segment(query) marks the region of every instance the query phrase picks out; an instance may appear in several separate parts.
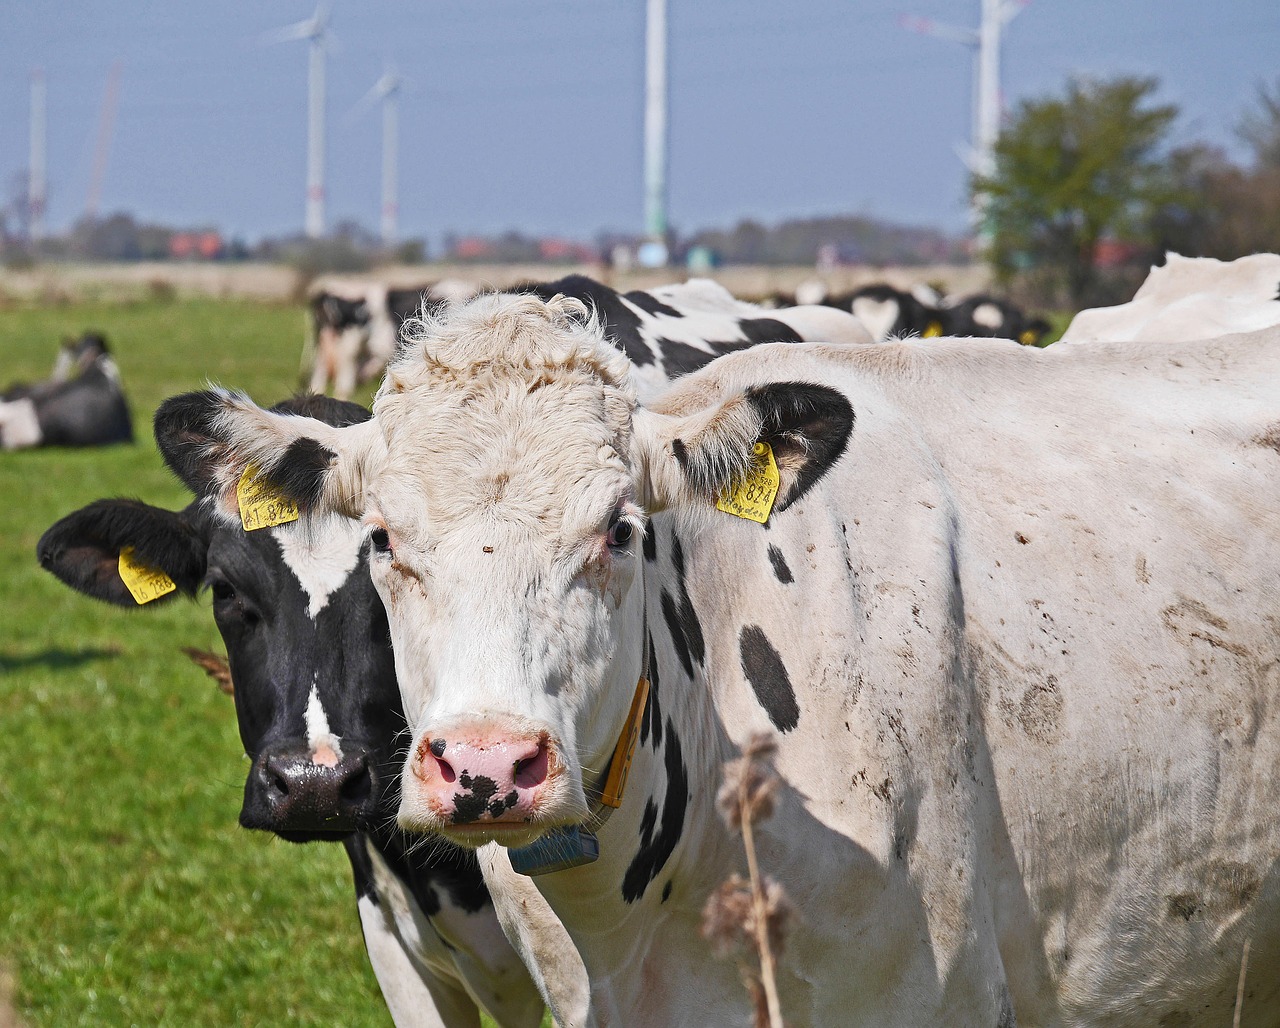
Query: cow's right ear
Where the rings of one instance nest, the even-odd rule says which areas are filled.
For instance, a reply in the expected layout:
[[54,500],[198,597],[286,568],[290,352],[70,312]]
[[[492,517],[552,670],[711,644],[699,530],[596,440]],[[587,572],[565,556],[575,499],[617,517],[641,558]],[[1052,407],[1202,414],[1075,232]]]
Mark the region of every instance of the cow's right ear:
[[155,437],[162,456],[170,468],[223,519],[239,523],[238,484],[251,464],[257,477],[304,512],[331,511],[358,518],[363,514],[363,485],[374,460],[385,450],[379,429],[372,420],[339,428],[311,417],[263,410],[242,394],[215,390],[172,396],[157,409],[154,422]]
[[205,576],[207,543],[181,512],[170,511],[133,500],[98,500],[58,521],[44,533],[36,548],[40,564],[70,587],[89,596],[129,608],[138,604],[119,574],[120,551],[131,548],[135,564],[167,574],[181,593],[194,597]]

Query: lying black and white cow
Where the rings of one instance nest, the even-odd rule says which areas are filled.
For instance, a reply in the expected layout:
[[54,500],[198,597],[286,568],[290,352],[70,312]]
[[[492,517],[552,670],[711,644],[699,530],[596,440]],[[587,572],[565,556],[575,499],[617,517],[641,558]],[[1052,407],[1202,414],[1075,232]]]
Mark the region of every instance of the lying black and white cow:
[[[37,553],[43,566],[82,593],[130,608],[137,604],[120,575],[120,552],[130,549],[138,563],[163,572],[177,587],[168,597],[210,589],[216,622],[227,648],[241,738],[251,761],[239,823],[296,842],[341,841],[350,859],[367,952],[392,1016],[398,1025],[477,1026],[479,1005],[503,1026],[537,1026],[542,1018],[543,1000],[498,925],[474,855],[447,846],[412,849],[394,825],[404,724],[385,616],[369,579],[363,533],[355,522],[340,518],[309,527],[295,522],[251,532],[224,524],[207,513],[208,477],[172,425],[157,424],[157,443],[172,468],[195,491],[197,499],[182,511],[169,511],[132,500],[99,500],[57,522],[41,538]],[[316,397],[285,402],[274,409],[344,425],[367,420],[368,412],[357,405]]]
[[987,294],[976,294],[959,300],[938,310],[943,335],[1012,339],[1024,345],[1037,345],[1050,329],[1048,322],[1040,318],[1029,318],[1020,308],[1009,302]]
[[810,1025],[1223,1024],[1233,1011],[1243,955],[1253,948],[1243,1013],[1259,1025],[1280,1020],[1280,843],[1279,580],[1280,576],[1280,329],[1194,342],[1037,349],[959,339],[866,346],[770,346],[724,357],[647,405],[638,403],[628,367],[575,302],[493,295],[432,318],[390,367],[370,422],[343,429],[262,411],[239,395],[209,392],[170,399],[161,410],[210,468],[217,516],[236,518],[235,484],[250,461],[307,510],[362,518],[371,542],[370,574],[386,607],[412,741],[402,778],[400,824],[468,846],[559,847],[557,858],[592,856],[582,831],[601,821],[600,781],[628,726],[642,672],[653,682],[624,799],[598,833],[598,859],[535,879],[586,960],[599,1024],[744,1024],[752,1012],[734,966],[714,960],[698,929],[707,894],[742,864],[741,848],[714,812],[721,764],[758,730],[780,732],[776,812],[755,833],[762,860],[799,910],[778,966],[782,1008],[790,1022]]
[[108,351],[105,339],[98,333],[87,333],[73,343],[63,343],[51,379],[34,384],[9,386],[0,402],[0,449],[13,450],[41,446],[94,446],[133,441],[131,418],[117,366]]
[[13,383],[0,393],[0,401],[10,401],[25,397],[33,397],[47,392],[53,387],[86,370],[100,356],[108,353],[105,337],[98,332],[86,332],[77,339],[66,338],[61,344],[50,377],[43,381],[32,383]]

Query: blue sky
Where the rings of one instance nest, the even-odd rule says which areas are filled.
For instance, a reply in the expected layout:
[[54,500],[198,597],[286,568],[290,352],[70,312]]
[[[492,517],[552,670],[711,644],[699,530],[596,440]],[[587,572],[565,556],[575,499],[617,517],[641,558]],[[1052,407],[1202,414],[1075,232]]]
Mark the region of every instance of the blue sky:
[[[379,202],[380,130],[376,112],[346,119],[391,58],[409,81],[402,103],[401,223],[404,236],[513,229],[589,239],[600,229],[641,230],[644,0],[334,0],[332,22],[340,47],[329,63],[329,223],[348,216],[376,228]],[[905,32],[896,17],[909,12],[964,26],[977,23],[979,0],[792,0],[671,0],[670,216],[684,232],[752,217],[768,222],[810,214],[857,213],[957,230],[965,227],[964,170],[955,150],[968,139],[972,57],[958,45]],[[27,165],[28,71],[39,64],[49,80],[50,225],[62,229],[84,211],[103,89],[113,60],[123,64],[119,108],[101,205],[174,224],[212,223],[249,238],[292,231],[302,224],[305,169],[306,44],[257,45],[263,32],[310,15],[310,0],[110,0],[11,0],[0,15],[0,185]],[[1069,75],[1158,75],[1162,99],[1181,106],[1178,139],[1215,142],[1240,155],[1233,129],[1261,83],[1280,78],[1280,8],[1269,0],[1033,0],[1007,28],[1004,65],[1006,103],[1059,90]]]

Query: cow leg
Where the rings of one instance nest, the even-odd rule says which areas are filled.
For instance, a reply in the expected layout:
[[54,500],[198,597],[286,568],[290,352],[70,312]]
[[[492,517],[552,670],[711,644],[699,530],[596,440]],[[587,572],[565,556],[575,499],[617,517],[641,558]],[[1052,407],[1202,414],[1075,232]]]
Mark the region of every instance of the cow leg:
[[336,343],[333,337],[333,330],[327,327],[322,327],[318,332],[314,355],[314,360],[309,387],[310,392],[319,395],[323,395],[327,388],[331,373]]
[[355,391],[359,367],[360,355],[364,341],[364,330],[360,328],[348,328],[341,333],[335,351],[334,394],[338,399],[349,399]]
[[385,1003],[397,1028],[480,1028],[479,1009],[460,984],[442,979],[421,966],[406,950],[396,929],[392,915],[371,894],[358,897],[358,905],[367,953]]

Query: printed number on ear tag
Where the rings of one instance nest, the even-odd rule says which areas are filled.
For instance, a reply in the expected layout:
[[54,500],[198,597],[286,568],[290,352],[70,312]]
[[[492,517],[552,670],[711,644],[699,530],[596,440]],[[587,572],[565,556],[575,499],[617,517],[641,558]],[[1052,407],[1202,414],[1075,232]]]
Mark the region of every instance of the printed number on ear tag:
[[752,465],[743,478],[721,491],[716,507],[721,511],[762,524],[768,521],[779,488],[780,477],[771,446],[767,442],[759,441],[754,444]]
[[278,492],[259,476],[259,470],[250,462],[245,468],[237,487],[237,497],[243,527],[246,532],[282,525],[299,519],[299,510],[296,504]]
[[133,547],[126,547],[119,554],[118,569],[120,577],[138,605],[142,605],[160,598],[177,589],[174,581],[164,572],[142,564],[135,558]]

